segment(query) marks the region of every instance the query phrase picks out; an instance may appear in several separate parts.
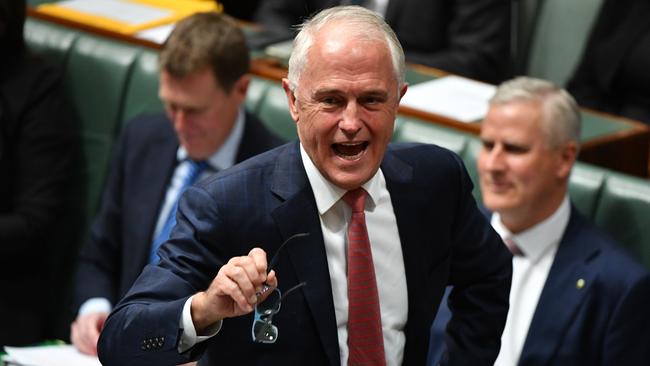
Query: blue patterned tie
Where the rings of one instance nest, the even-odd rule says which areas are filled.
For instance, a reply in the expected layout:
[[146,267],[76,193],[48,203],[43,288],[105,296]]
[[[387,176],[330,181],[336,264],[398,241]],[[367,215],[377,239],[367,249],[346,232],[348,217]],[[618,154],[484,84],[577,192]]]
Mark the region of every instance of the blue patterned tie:
[[176,213],[178,206],[179,200],[182,194],[198,177],[206,167],[207,163],[204,161],[197,162],[192,160],[186,160],[190,167],[187,171],[177,195],[174,199],[174,203],[169,213],[161,230],[154,240],[152,244],[149,259],[149,263],[157,263],[159,259],[157,252],[161,244],[168,240],[172,229],[176,222]]

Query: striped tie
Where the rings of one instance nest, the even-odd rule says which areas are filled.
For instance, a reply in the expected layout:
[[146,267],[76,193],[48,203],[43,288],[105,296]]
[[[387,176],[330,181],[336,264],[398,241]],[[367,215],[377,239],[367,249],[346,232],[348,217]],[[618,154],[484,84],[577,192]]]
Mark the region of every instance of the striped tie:
[[385,365],[385,359],[379,299],[370,244],[366,226],[364,210],[366,193],[363,189],[359,188],[344,194],[343,201],[353,209],[348,229],[348,341],[349,353],[348,366],[359,365]]

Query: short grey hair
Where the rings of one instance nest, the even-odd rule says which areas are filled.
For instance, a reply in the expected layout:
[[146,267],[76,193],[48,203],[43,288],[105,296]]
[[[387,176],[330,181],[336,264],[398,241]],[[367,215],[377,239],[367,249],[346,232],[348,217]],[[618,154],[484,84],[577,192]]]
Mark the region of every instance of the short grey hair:
[[548,81],[530,77],[522,76],[505,82],[498,86],[495,94],[489,101],[490,106],[518,102],[537,102],[542,104],[544,129],[547,139],[547,144],[554,149],[569,141],[579,142],[581,123],[580,111],[575,99],[564,89]]
[[390,52],[394,71],[399,89],[404,85],[405,65],[405,56],[401,45],[394,32],[381,16],[374,12],[359,6],[336,6],[322,11],[298,26],[299,32],[293,42],[293,50],[289,59],[288,74],[289,88],[295,92],[302,72],[307,61],[307,56],[316,35],[326,25],[338,21],[344,21],[349,25],[354,25],[359,37],[364,37],[371,40],[377,40],[386,42]]

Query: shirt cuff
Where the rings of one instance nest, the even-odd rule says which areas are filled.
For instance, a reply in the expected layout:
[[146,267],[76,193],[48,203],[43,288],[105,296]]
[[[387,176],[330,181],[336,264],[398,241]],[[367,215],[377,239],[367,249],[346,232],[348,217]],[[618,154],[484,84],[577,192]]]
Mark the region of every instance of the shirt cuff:
[[110,313],[112,309],[112,305],[109,300],[105,298],[95,297],[96,298],[91,298],[85,301],[80,307],[78,312],[78,316],[85,315],[91,313]]
[[180,341],[178,345],[178,353],[184,353],[198,343],[202,342],[216,335],[220,331],[222,324],[222,319],[206,329],[205,335],[197,335],[191,316],[191,302],[194,296],[191,296],[185,303],[183,308],[180,327],[182,331]]

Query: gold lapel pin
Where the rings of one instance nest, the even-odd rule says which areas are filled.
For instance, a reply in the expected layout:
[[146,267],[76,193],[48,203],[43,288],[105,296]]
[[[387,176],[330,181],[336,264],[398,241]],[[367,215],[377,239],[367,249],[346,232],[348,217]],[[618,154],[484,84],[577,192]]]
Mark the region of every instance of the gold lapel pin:
[[577,280],[576,284],[576,288],[578,289],[582,289],[585,285],[585,280],[581,278]]

